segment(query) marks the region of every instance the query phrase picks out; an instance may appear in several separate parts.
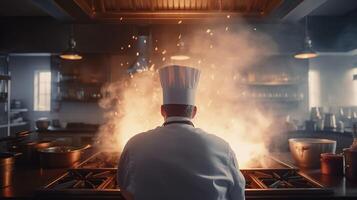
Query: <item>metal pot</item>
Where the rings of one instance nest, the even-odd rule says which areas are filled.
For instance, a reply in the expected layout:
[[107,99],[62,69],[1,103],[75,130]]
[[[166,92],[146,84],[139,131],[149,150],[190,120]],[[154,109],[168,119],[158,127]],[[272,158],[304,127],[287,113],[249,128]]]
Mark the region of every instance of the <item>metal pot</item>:
[[47,130],[50,124],[50,120],[46,118],[40,118],[35,122],[36,124],[36,128],[39,130]]
[[10,153],[8,152],[3,152],[5,153],[0,153],[0,186],[1,188],[9,186],[12,184],[13,168],[14,170],[15,161],[15,157],[21,154]]
[[320,155],[323,153],[335,153],[336,149],[336,141],[326,139],[304,138],[293,138],[289,139],[289,147],[293,158],[296,163],[299,167],[306,168],[319,168],[320,166]]
[[86,149],[90,148],[91,146],[92,145],[87,145],[83,147],[63,146],[57,146],[40,149],[38,150],[40,154],[40,160],[41,166],[48,168],[63,168],[70,167],[78,161],[80,160],[82,152]]

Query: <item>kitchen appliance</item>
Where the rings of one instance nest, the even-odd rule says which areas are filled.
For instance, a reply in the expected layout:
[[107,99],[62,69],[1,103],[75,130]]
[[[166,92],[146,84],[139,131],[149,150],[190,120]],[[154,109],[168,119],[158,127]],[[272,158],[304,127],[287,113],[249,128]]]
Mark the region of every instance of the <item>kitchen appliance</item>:
[[[38,194],[38,199],[65,199],[67,195],[73,198],[79,197],[83,198],[88,197],[99,199],[118,199],[122,198],[120,188],[117,187],[116,178],[119,156],[119,152],[98,152],[80,164],[77,168],[68,170],[67,172],[42,188]],[[325,188],[320,184],[301,173],[296,168],[291,168],[283,162],[267,156],[267,162],[272,164],[276,168],[264,168],[261,166],[256,166],[256,168],[244,169],[240,169],[246,180],[246,196],[259,196],[263,195],[267,196],[282,195],[306,196],[313,195],[327,195],[332,193],[332,190]]]
[[319,168],[320,166],[320,155],[323,153],[335,153],[336,149],[336,141],[326,139],[306,138],[293,138],[289,139],[289,148],[293,158],[296,163],[299,167],[306,168]]
[[321,153],[321,173],[324,174],[336,176],[340,176],[343,175],[344,170],[343,169],[343,156],[338,154],[327,153],[323,153],[322,155]]
[[48,168],[61,168],[70,167],[74,164],[79,161],[84,150],[90,148],[91,146],[92,145],[87,145],[83,147],[63,146],[56,146],[45,148],[39,149],[41,166]]
[[324,117],[324,130],[327,130],[336,129],[337,125],[336,127],[336,118],[334,114],[330,113],[326,113]]
[[35,122],[36,124],[36,128],[41,131],[42,130],[47,130],[50,124],[50,120],[47,118],[40,118]]

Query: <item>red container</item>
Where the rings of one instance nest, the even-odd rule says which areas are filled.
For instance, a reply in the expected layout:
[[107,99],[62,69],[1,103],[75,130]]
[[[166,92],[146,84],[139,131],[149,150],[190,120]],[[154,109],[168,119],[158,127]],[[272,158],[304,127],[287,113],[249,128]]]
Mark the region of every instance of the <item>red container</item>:
[[328,153],[325,153],[321,154],[321,173],[323,174],[337,176],[342,176],[343,174],[343,156],[338,154]]

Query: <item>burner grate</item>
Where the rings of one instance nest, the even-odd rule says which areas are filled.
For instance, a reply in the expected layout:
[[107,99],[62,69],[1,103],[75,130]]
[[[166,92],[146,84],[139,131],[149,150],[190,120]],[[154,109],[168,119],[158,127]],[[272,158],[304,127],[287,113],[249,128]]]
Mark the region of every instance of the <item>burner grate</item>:
[[71,169],[64,175],[47,186],[46,189],[57,190],[63,190],[86,189],[102,189],[106,188],[109,184],[115,180],[115,174],[116,176],[115,170],[109,170],[87,169]]

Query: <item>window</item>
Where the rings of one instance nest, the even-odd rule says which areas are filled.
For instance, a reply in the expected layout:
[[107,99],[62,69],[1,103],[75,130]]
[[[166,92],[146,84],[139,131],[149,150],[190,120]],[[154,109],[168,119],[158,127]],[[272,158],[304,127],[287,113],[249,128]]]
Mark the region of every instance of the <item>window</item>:
[[49,71],[36,71],[34,77],[34,110],[37,111],[50,111],[51,97],[51,72]]

